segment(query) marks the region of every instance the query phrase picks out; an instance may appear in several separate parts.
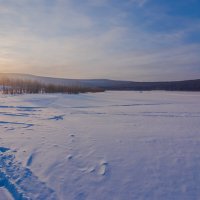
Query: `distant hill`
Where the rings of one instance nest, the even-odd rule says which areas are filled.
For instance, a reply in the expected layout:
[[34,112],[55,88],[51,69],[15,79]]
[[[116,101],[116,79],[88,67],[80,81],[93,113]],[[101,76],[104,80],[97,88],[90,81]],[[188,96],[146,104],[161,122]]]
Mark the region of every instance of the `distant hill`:
[[194,80],[177,81],[163,82],[141,82],[127,81],[123,81],[104,79],[70,79],[58,78],[46,77],[31,75],[26,74],[8,73],[0,73],[0,78],[7,77],[5,78],[11,79],[15,79],[36,81],[41,83],[44,84],[52,84],[57,85],[72,86],[93,87],[97,88],[95,87],[101,88],[107,90],[134,90],[139,91],[158,90],[181,91],[200,91],[200,79]]

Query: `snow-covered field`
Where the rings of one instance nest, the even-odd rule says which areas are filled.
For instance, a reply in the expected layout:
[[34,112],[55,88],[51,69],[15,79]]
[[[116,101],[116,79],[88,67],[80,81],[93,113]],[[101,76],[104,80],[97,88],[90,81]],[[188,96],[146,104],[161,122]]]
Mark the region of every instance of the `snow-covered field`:
[[60,94],[44,95],[0,96],[0,200],[12,199],[55,200],[196,200],[200,199],[200,93],[172,92],[154,91],[156,92],[108,92],[95,94],[65,95]]

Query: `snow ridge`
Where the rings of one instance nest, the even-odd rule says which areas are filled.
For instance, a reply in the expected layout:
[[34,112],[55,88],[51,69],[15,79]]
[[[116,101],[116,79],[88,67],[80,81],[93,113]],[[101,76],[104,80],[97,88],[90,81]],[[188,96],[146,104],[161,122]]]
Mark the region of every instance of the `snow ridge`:
[[55,193],[52,189],[47,187],[45,183],[41,182],[31,171],[29,168],[22,167],[21,163],[20,163],[15,160],[15,156],[12,151],[6,148],[2,147],[0,147],[0,185],[1,187],[5,187],[11,194],[15,200],[42,200],[46,199],[51,200],[56,200],[57,198]]

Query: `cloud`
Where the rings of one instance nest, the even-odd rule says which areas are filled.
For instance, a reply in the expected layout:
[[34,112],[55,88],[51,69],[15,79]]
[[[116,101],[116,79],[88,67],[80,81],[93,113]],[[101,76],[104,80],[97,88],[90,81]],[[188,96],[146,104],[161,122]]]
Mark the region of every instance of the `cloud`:
[[111,0],[87,0],[88,4],[91,6],[100,7],[108,5],[109,2],[111,2]]
[[[200,73],[199,69],[200,57],[199,59],[200,49],[200,45],[182,45],[174,47],[159,49],[145,49],[138,50],[138,48],[130,50],[118,49],[119,42],[122,42],[128,30],[116,27],[111,29],[103,34],[91,36],[83,35],[59,38],[49,38],[43,39],[30,34],[25,37],[16,37],[11,40],[7,36],[7,43],[5,38],[1,45],[7,48],[1,48],[1,54],[4,59],[0,61],[11,71],[14,70],[14,65],[19,72],[29,71],[29,73],[38,74],[42,73],[51,76],[62,76],[65,74],[66,77],[75,78],[92,78],[96,77],[100,78],[104,77],[117,79],[142,80],[156,80],[163,80],[164,74],[169,76],[164,79],[172,79],[176,77],[195,77]],[[191,71],[196,72],[196,75],[190,73]],[[115,45],[116,49],[113,49]]]
[[147,0],[130,0],[130,2],[136,4],[140,7],[142,7],[149,1]]
[[[52,76],[63,76],[71,78],[105,78],[138,80],[163,80],[165,75],[165,79],[176,78],[191,78],[199,75],[200,53],[200,45],[194,41],[189,42],[192,33],[198,33],[200,30],[198,20],[182,20],[183,25],[177,28],[171,28],[163,31],[157,29],[157,24],[173,19],[165,13],[159,18],[158,14],[149,14],[152,10],[146,7],[148,2],[143,0],[132,0],[130,6],[132,3],[131,11],[127,11],[129,7],[126,7],[128,1],[119,7],[109,0],[87,0],[87,3],[81,4],[81,1],[63,0],[38,0],[32,1],[22,0],[18,1],[10,0],[6,0],[0,7],[0,27],[0,57],[1,71],[18,72],[26,72],[36,74]],[[134,14],[135,4],[142,7],[138,15]],[[102,7],[106,7],[103,14],[97,12],[102,11]],[[140,20],[144,16],[148,18]]]

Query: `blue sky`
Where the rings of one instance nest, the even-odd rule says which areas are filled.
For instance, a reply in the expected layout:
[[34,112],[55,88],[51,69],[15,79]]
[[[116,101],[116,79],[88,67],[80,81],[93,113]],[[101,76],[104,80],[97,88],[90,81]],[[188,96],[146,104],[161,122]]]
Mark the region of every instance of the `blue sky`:
[[169,0],[167,1],[161,0],[72,0],[0,0],[0,72],[8,72],[29,73],[39,75],[72,78],[105,78],[127,80],[145,81],[178,80],[200,78],[200,1],[196,0]]

